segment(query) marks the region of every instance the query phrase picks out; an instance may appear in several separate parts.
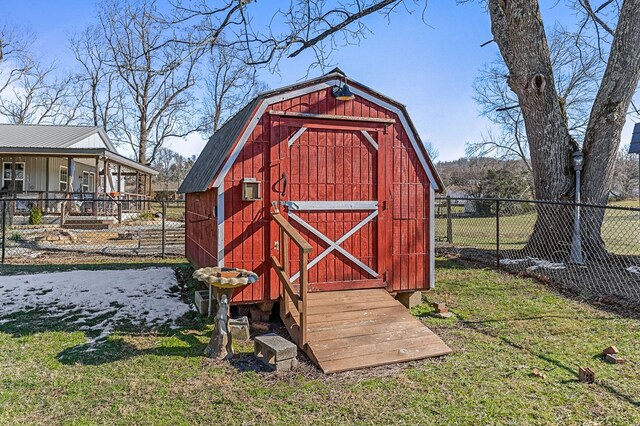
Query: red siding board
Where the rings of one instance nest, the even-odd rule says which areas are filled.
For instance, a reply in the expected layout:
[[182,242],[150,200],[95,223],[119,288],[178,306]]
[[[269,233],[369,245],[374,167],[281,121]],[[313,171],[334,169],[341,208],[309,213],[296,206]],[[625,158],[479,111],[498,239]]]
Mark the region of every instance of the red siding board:
[[[299,129],[291,124],[281,126],[279,118],[265,114],[260,120],[225,179],[225,265],[247,268],[258,272],[260,279],[234,296],[233,303],[251,303],[278,299],[279,286],[270,267],[269,255],[275,253],[273,246],[277,230],[270,221],[271,202],[279,202],[280,196],[271,190],[275,180],[285,171],[289,183],[285,199],[300,200],[348,200],[353,199],[386,201],[386,210],[379,209],[379,217],[362,228],[341,246],[373,269],[386,272],[387,290],[392,291],[423,290],[429,287],[429,181],[421,166],[398,116],[382,107],[359,97],[349,102],[337,101],[327,89],[271,105],[272,110],[396,119],[396,123],[383,131],[368,130],[380,147],[377,152],[359,131],[309,128],[289,150],[285,141]],[[215,217],[199,222],[188,219],[204,214],[203,199],[212,209],[216,201],[215,189],[204,193],[187,195],[187,229],[186,254],[195,266],[211,266],[217,264],[217,223]],[[310,270],[310,282],[316,283],[341,281],[366,280],[372,277],[340,254],[331,253]],[[301,216],[334,242],[367,216],[368,212],[299,212]],[[262,182],[262,201],[246,202],[241,201],[241,179],[252,176]],[[310,242],[314,250],[311,259],[323,252],[328,245],[299,226],[294,225]],[[293,274],[298,270],[298,255],[292,245],[290,267]]]

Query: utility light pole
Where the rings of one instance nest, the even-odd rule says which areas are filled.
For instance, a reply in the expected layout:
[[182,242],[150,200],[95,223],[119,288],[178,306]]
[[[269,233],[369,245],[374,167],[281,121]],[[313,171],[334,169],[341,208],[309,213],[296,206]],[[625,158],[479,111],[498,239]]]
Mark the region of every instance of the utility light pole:
[[581,240],[580,208],[581,196],[581,172],[583,167],[584,159],[583,152],[579,150],[573,153],[572,157],[574,169],[576,173],[575,194],[574,219],[574,226],[570,256],[570,262],[576,264],[584,264]]

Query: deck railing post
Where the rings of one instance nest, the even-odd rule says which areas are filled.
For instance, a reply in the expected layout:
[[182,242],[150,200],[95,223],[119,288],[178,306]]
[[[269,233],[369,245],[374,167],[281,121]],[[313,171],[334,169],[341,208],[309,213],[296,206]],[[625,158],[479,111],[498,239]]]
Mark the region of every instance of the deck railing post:
[[499,270],[500,266],[500,201],[498,198],[496,201],[496,266]]
[[[290,275],[289,270],[289,238],[287,234],[280,228],[280,257],[282,264],[284,270],[287,277],[291,276]],[[288,292],[284,289],[285,284],[281,283],[283,297],[284,311],[286,317],[290,314],[289,305],[289,297]]]
[[446,196],[446,204],[447,236],[447,243],[452,244],[453,244],[452,218],[451,215],[451,200],[450,196]]
[[5,259],[6,237],[6,201],[2,201],[2,244],[1,263],[3,264],[5,263]]
[[299,313],[300,323],[300,347],[304,347],[307,343],[307,308],[308,274],[307,268],[308,256],[301,248],[300,253],[300,274],[299,278],[300,282],[300,304],[301,308]]
[[162,258],[165,258],[166,246],[166,214],[167,212],[166,201],[161,201],[162,205],[162,254],[161,252]]

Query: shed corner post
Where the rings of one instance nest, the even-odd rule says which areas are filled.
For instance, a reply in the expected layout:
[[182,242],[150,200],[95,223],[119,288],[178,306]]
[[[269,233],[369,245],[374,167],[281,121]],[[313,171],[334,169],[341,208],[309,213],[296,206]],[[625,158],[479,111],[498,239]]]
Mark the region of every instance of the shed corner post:
[[216,210],[217,214],[217,263],[219,267],[224,267],[225,265],[224,259],[225,251],[224,247],[225,243],[224,226],[225,212],[224,199],[224,179],[221,184],[216,188],[217,196]]
[[446,236],[448,245],[449,244],[453,244],[453,237],[451,209],[451,198],[448,194],[446,197],[446,205],[447,234]]
[[434,290],[435,286],[435,191],[432,185],[429,185],[429,189],[430,199],[429,205],[430,209],[429,214],[429,259],[429,288]]

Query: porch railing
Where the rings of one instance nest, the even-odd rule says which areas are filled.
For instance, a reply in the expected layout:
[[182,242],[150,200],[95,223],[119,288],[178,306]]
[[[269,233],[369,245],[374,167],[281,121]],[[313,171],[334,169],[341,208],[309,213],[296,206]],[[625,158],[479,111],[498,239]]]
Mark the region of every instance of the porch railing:
[[[290,301],[298,312],[298,324],[299,328],[298,339],[298,344],[302,349],[307,343],[307,309],[308,275],[307,267],[308,261],[308,255],[313,250],[311,246],[280,213],[275,212],[270,215],[279,228],[279,259],[275,256],[271,256],[271,262],[281,284],[281,289],[280,293],[281,301],[281,311],[283,319],[292,315],[290,308]],[[289,250],[289,245],[290,241],[296,245],[299,251],[299,268],[300,272],[299,281],[299,289],[297,293],[291,281]]]

